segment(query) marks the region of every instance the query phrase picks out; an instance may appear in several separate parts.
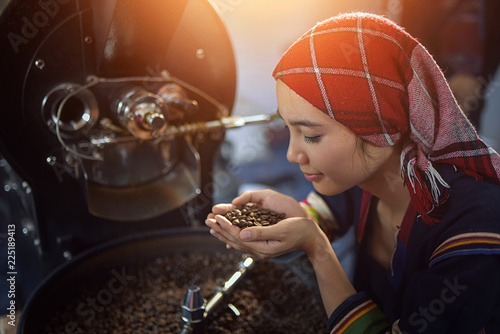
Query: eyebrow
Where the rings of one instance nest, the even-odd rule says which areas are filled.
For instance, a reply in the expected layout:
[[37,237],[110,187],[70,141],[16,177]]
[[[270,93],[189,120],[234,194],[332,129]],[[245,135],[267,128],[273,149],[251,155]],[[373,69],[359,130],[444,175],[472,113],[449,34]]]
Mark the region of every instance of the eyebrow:
[[[297,126],[316,127],[324,125],[324,124],[316,122],[314,122],[310,120],[305,119],[303,120],[293,120],[289,122],[290,125]],[[279,109],[276,109],[276,112],[278,116],[282,119],[283,119],[279,111]]]

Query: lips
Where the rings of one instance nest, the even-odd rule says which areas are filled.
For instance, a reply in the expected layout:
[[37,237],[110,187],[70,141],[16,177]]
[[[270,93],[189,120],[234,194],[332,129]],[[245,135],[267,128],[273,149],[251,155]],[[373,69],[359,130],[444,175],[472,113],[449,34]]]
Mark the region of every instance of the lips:
[[323,174],[312,174],[304,173],[304,176],[308,181],[313,182],[318,182],[322,177],[323,179]]

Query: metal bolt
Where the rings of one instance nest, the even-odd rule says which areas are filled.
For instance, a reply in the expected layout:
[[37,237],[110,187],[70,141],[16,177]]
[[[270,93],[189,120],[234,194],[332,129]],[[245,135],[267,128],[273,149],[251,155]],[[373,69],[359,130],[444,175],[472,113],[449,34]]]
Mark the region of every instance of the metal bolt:
[[50,166],[54,166],[57,162],[57,158],[54,156],[50,156],[46,158],[47,165],[48,163]]
[[71,154],[67,154],[65,157],[65,161],[68,166],[75,166],[76,162],[76,160]]
[[65,251],[63,254],[64,259],[68,261],[72,259],[72,253],[68,251]]
[[28,183],[29,182],[22,182],[22,186],[26,194],[29,194],[27,195],[31,194],[32,190]]
[[45,66],[45,62],[41,59],[39,59],[35,61],[35,65],[38,69],[43,70]]
[[84,39],[85,43],[89,44],[93,43],[93,38],[90,36],[86,36]]

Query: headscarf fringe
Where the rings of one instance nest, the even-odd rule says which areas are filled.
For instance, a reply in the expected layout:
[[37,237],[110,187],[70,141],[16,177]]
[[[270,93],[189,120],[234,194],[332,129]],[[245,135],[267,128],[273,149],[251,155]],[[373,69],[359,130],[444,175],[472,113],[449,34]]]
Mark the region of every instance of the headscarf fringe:
[[434,225],[440,222],[442,220],[430,215],[434,209],[445,201],[445,196],[441,196],[440,186],[447,188],[451,188],[448,184],[441,176],[437,170],[433,167],[431,162],[429,162],[428,169],[427,171],[419,171],[415,169],[415,165],[416,159],[414,158],[409,160],[405,167],[405,176],[406,184],[410,184],[411,188],[409,192],[412,199],[412,203],[420,214],[424,222],[430,225]]
[[425,173],[431,187],[432,196],[433,202],[436,205],[440,203],[440,199],[441,193],[439,186],[440,185],[444,187],[445,188],[450,188],[449,184],[443,179],[437,170],[433,167],[431,162],[429,160],[428,164],[429,164],[428,170]]

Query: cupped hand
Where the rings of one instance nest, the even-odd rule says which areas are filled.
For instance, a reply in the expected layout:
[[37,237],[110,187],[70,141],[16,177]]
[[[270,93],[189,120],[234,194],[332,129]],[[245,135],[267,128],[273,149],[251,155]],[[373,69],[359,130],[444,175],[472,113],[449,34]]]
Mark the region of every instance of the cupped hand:
[[247,203],[254,203],[259,205],[262,207],[281,213],[285,213],[285,218],[296,217],[308,217],[307,213],[303,207],[293,198],[273,190],[269,189],[263,189],[265,190],[247,191],[243,192],[241,195],[233,199],[232,203],[226,203],[218,204],[212,207],[212,212],[208,214],[207,219],[213,219],[217,215],[224,215],[228,212],[238,207]]
[[267,259],[288,253],[296,250],[308,252],[315,244],[319,237],[323,239],[323,233],[316,224],[311,219],[299,217],[287,218],[274,225],[263,227],[249,227],[242,230],[238,227],[233,225],[224,216],[216,215],[212,218],[207,218],[206,225],[211,228],[210,233],[226,244],[229,248],[233,248],[243,252],[251,254],[263,259]]
[[221,203],[223,204],[218,204],[212,207],[212,212],[208,214],[207,218],[209,219],[213,219],[216,215],[224,215],[228,212],[236,208],[237,206],[234,205],[229,203]]
[[265,190],[247,191],[243,192],[241,195],[232,200],[232,205],[235,207],[248,203],[254,203],[258,204],[264,208],[267,208],[279,212],[285,213],[287,218],[292,217],[308,217],[306,212],[298,202],[298,201],[291,197],[270,189],[263,189]]

